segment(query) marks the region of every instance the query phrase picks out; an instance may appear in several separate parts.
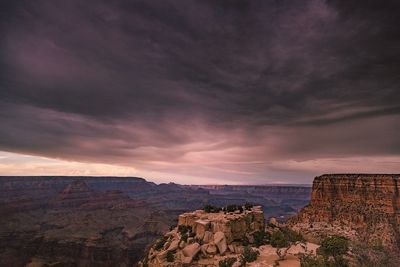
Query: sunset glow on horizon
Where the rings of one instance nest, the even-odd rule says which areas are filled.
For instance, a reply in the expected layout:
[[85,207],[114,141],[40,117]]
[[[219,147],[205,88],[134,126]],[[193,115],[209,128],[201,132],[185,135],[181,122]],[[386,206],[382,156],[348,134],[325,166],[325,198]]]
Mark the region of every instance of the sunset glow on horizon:
[[298,184],[311,183],[314,176],[324,173],[400,173],[400,101],[398,16],[389,2],[378,7],[369,2],[359,6],[354,3],[318,0],[305,1],[120,1],[39,1],[10,1],[2,7],[4,15],[1,19],[0,92],[0,175],[73,175],[138,176],[158,183],[171,182],[186,184],[256,184],[277,183]]

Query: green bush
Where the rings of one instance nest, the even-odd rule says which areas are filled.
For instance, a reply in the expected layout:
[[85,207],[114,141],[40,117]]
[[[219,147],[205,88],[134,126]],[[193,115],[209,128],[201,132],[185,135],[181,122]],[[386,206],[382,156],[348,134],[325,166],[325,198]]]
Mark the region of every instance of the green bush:
[[302,254],[304,255],[300,255],[300,266],[303,267],[325,267],[332,266],[324,260],[321,256],[316,256],[308,254]]
[[270,243],[273,247],[280,248],[287,247],[292,244],[298,242],[303,242],[304,240],[303,236],[299,233],[292,230],[288,228],[281,228],[278,230],[274,231],[271,235],[270,239]]
[[249,203],[245,203],[244,207],[245,207],[246,210],[251,210],[252,209],[254,205],[253,205]]
[[189,235],[189,237],[195,237],[196,235],[196,233],[194,232],[190,232]]
[[289,228],[285,227],[286,228],[281,228],[281,230],[287,238],[288,238],[289,242],[295,243],[296,242],[301,242],[305,241],[305,240],[301,233],[294,231]]
[[218,213],[220,210],[221,212],[221,208],[208,204],[204,206],[203,210],[208,213]]
[[271,246],[275,247],[276,248],[281,248],[289,246],[289,244],[290,244],[288,239],[281,230],[276,230],[278,231],[274,231],[271,235],[270,242]]
[[233,257],[229,257],[219,261],[219,267],[231,267],[237,260],[237,259]]
[[188,238],[188,234],[184,233],[186,234],[182,234],[180,240],[181,241],[187,242]]
[[348,261],[342,256],[346,255],[349,249],[349,243],[348,239],[342,236],[333,235],[335,236],[328,237],[324,239],[321,243],[321,246],[318,248],[317,253],[322,256],[323,256],[326,262],[329,262],[331,257],[333,258],[333,262],[331,266],[345,267],[348,266]]
[[178,227],[178,231],[181,235],[192,232],[192,227],[184,225],[179,225]]
[[249,246],[245,246],[247,247],[244,247],[244,251],[241,255],[241,259],[242,265],[244,265],[249,262],[252,262],[256,260],[259,254],[259,252],[253,249]]
[[155,250],[159,250],[162,249],[167,240],[166,236],[161,238],[156,241],[155,248]]
[[173,253],[172,251],[168,251],[166,255],[166,258],[167,262],[174,262],[174,258],[175,258]]
[[243,211],[243,207],[239,205],[231,204],[233,205],[228,205],[225,210],[228,212],[236,212],[234,211],[239,210],[240,213],[244,212]]
[[258,247],[262,245],[265,245],[270,243],[270,239],[271,237],[270,233],[268,233],[264,231],[256,231],[253,235],[254,240],[254,244]]
[[338,236],[334,236],[328,237],[321,242],[321,245],[318,251],[319,254],[324,256],[327,257],[331,256],[336,259],[341,257],[347,253],[349,249],[349,243],[348,239],[342,236]]

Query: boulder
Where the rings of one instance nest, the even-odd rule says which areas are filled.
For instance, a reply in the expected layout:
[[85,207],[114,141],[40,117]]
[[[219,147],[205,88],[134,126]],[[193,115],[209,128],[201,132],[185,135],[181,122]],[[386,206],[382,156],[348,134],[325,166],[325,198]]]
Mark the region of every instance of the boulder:
[[225,235],[223,232],[216,232],[214,235],[214,242],[217,247],[219,252],[221,255],[225,253],[227,249],[227,245]]
[[184,256],[187,257],[191,257],[191,258],[195,257],[200,250],[200,244],[196,243],[192,243],[194,244],[187,245],[182,251]]
[[213,255],[217,253],[217,248],[215,244],[211,243],[209,244],[208,245],[208,246],[206,250],[207,254],[209,254]]
[[179,244],[179,240],[173,240],[167,250],[168,251],[176,251],[178,248]]
[[205,244],[201,245],[201,252],[204,254],[202,255],[207,255],[207,252],[208,244]]
[[179,248],[182,249],[186,246],[186,242],[185,241],[181,241],[179,244]]
[[196,234],[196,238],[199,239],[203,239],[205,233],[210,227],[210,222],[211,221],[207,220],[200,219],[195,221],[194,230]]
[[208,243],[212,241],[213,237],[213,236],[212,232],[208,231],[207,230],[204,234],[203,241],[204,243]]

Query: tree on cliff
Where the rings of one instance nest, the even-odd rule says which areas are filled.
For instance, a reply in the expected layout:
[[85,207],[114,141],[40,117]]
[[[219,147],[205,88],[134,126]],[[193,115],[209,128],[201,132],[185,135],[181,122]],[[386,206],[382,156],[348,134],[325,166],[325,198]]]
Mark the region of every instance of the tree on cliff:
[[346,255],[349,249],[349,243],[348,239],[342,236],[335,236],[337,235],[326,238],[321,243],[321,244],[320,248],[318,250],[318,254],[322,255],[327,261],[330,257],[332,257],[337,267],[338,266],[347,266],[347,262],[344,258],[344,255]]

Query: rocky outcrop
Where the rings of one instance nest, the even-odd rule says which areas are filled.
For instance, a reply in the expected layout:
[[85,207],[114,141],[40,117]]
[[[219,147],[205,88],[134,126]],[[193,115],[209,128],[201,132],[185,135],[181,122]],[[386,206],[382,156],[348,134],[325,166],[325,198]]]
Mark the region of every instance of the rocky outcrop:
[[399,251],[400,247],[400,198],[399,194],[400,188],[400,175],[386,174],[331,174],[317,177],[314,179],[310,204],[301,210],[299,214],[290,220],[289,223],[294,229],[298,229],[311,238],[315,238],[319,239],[324,236],[332,234],[338,234],[369,243],[381,243],[386,247]]
[[281,266],[300,267],[300,257],[305,254],[315,257],[319,245],[301,241],[294,241],[286,247],[273,247],[271,241],[271,234],[278,232],[285,231],[285,226],[281,225],[275,220],[270,220],[268,225],[264,225],[264,216],[260,206],[244,209],[239,207],[233,212],[222,211],[215,213],[209,213],[202,210],[181,214],[178,221],[178,225],[152,246],[143,260],[139,262],[139,267],[207,267],[230,266],[235,267],[246,266],[250,267],[269,266]]
[[[264,216],[260,206],[256,206],[246,210],[237,210],[234,212],[221,211],[216,213],[208,213],[203,210],[197,210],[193,212],[184,213],[179,216],[177,227],[165,235],[164,239],[158,242],[166,242],[163,244],[158,243],[152,247],[142,265],[152,267],[167,265],[169,260],[167,254],[174,252],[173,259],[173,266],[182,266],[190,264],[190,266],[201,266],[207,262],[209,263],[220,258],[226,254],[235,255],[240,254],[243,250],[244,244],[253,243],[252,234],[258,231],[264,231]],[[215,265],[206,265],[210,267]]]

